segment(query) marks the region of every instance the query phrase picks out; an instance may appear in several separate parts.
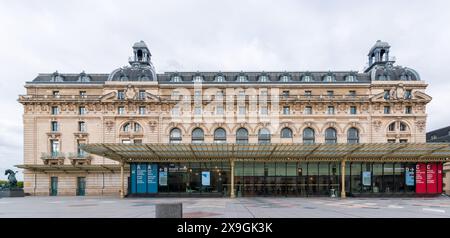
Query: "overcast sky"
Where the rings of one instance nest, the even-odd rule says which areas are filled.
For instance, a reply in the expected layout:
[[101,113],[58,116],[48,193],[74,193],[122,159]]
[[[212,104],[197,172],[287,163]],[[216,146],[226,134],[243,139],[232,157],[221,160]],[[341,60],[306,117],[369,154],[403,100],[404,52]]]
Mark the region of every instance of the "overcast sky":
[[144,40],[150,48],[153,62],[159,74],[165,71],[246,70],[267,71],[362,70],[367,61],[366,56],[373,44],[379,39],[391,43],[391,55],[397,57],[397,64],[414,68],[429,85],[427,93],[434,98],[427,108],[428,116],[427,131],[450,125],[450,114],[447,109],[450,101],[450,79],[448,69],[450,65],[450,1],[381,1],[297,1],[268,1],[258,0],[214,1],[208,0],[190,1],[186,0],[172,1],[168,0],[156,1],[95,1],[91,0],[81,1],[14,1],[0,0],[0,87],[1,92],[0,145],[0,179],[5,179],[4,169],[23,163],[22,134],[22,107],[17,101],[18,95],[25,93],[24,84],[36,77],[38,73],[51,73],[57,70],[62,73],[80,73],[83,69],[88,73],[109,73],[117,67],[126,65],[134,42]]

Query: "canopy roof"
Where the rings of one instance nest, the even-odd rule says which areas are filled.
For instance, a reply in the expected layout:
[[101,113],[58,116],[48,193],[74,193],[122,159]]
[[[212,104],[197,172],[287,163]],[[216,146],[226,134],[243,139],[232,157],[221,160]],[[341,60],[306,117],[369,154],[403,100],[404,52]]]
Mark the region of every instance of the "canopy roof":
[[348,161],[409,161],[414,162],[447,161],[450,156],[450,144],[446,143],[381,143],[359,144],[314,144],[310,145],[293,143],[289,144],[183,144],[165,144],[161,143],[153,144],[132,144],[110,143],[100,143],[96,144],[87,144],[82,147],[86,152],[97,155],[102,156],[121,162],[146,162],[169,161],[167,162],[189,161],[229,160],[232,159],[236,160],[281,161],[338,161],[344,159]]

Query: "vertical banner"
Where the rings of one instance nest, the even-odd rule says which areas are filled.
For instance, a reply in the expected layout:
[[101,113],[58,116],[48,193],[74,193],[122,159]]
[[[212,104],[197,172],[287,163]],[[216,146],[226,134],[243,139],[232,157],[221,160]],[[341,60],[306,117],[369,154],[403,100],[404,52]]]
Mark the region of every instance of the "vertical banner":
[[156,164],[148,164],[148,193],[157,193],[158,191],[158,165]]
[[131,181],[131,193],[134,194],[137,192],[136,185],[136,165],[135,163],[131,163],[130,168],[131,173],[130,177]]
[[162,186],[167,186],[168,178],[168,168],[166,167],[162,168],[159,168],[159,185]]
[[414,173],[415,169],[413,166],[406,166],[405,169],[405,182],[406,186],[414,186],[415,184],[414,178],[415,172]]
[[442,182],[443,165],[442,163],[438,163],[437,166],[438,166],[437,169],[437,182],[438,186],[437,187],[437,191],[438,193],[442,193],[442,184],[443,180]]
[[202,185],[205,186],[210,186],[210,172],[208,171],[202,171]]
[[136,168],[136,173],[137,189],[137,193],[146,193],[147,191],[147,164],[145,163],[137,163]]
[[425,190],[427,189],[426,184],[426,164],[424,163],[417,163],[416,166],[416,193],[421,194],[428,192]]
[[437,193],[437,164],[435,163],[428,163],[427,166],[427,193],[432,193],[430,194]]

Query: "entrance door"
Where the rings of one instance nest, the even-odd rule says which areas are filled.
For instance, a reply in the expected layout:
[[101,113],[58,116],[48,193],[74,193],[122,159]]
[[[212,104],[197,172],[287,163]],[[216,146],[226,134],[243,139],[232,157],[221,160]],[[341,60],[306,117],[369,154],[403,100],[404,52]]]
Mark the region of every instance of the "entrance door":
[[58,177],[51,177],[50,186],[50,196],[57,196],[58,179]]
[[85,194],[85,190],[86,184],[85,177],[77,177],[77,188],[76,195],[79,196],[84,196]]

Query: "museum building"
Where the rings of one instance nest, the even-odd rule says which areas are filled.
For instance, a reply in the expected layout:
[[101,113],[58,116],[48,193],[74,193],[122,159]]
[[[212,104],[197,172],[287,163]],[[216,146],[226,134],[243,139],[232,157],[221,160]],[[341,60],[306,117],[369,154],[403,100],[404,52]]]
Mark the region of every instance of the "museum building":
[[413,69],[396,65],[388,43],[379,41],[368,51],[368,64],[362,72],[354,71],[206,72],[174,72],[156,73],[148,46],[142,41],[134,44],[128,66],[120,67],[107,74],[92,74],[84,72],[73,74],[58,73],[40,74],[25,86],[27,94],[18,96],[24,108],[23,120],[24,132],[24,163],[16,166],[24,169],[24,190],[31,195],[80,195],[161,196],[205,196],[209,197],[264,196],[400,196],[435,195],[450,190],[443,166],[450,156],[450,145],[446,143],[426,143],[426,107],[432,98],[425,93],[427,85]]

